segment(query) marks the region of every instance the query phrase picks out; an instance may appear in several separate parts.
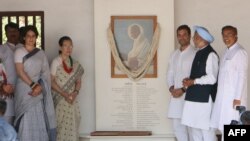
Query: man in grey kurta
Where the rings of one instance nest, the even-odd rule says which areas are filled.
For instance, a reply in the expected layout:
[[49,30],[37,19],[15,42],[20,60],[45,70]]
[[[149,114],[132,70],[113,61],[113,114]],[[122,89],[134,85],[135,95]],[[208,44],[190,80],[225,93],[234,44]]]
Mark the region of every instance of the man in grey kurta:
[[[13,88],[11,89],[15,89],[14,88],[16,81],[16,72],[14,62],[14,51],[18,48],[24,46],[20,43],[19,42],[19,28],[17,24],[10,22],[5,26],[5,30],[7,39],[7,42],[4,44],[0,46],[0,58],[6,70],[7,82],[7,84],[10,84]],[[13,124],[14,118],[14,106],[13,95],[9,95],[5,100],[7,102],[8,106],[5,114],[4,117],[10,124]]]

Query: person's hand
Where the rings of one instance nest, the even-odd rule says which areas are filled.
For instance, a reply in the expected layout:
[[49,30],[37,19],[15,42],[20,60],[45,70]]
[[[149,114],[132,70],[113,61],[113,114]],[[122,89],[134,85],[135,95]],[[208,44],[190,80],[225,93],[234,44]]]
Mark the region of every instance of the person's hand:
[[14,91],[14,86],[10,84],[3,84],[3,89],[6,94],[12,94]]
[[177,88],[179,89],[174,89],[171,94],[173,94],[171,95],[175,98],[181,97],[184,93],[181,88]]
[[233,102],[233,108],[236,109],[236,106],[240,106],[241,104],[241,100],[234,99]]
[[69,104],[73,104],[73,103],[76,97],[76,95],[73,91],[72,93],[68,94],[70,93],[63,93],[66,103],[67,101]]
[[137,70],[139,66],[138,67],[139,63],[139,62],[135,56],[134,58],[130,58],[128,62],[128,67],[132,70]]
[[183,86],[186,88],[190,86],[194,85],[194,80],[189,78],[184,78],[182,82],[183,82]]
[[171,92],[172,93],[174,89],[174,86],[172,86],[169,88],[169,92]]
[[69,99],[71,100],[71,104],[74,102],[78,94],[75,90],[74,93],[73,91],[70,95],[69,93]]
[[70,99],[72,98],[70,98],[68,93],[64,92],[63,92],[60,94],[64,97],[65,101],[69,103],[70,104],[71,104],[71,100]]
[[175,89],[174,86],[171,86],[169,89],[170,92],[173,97],[176,98],[181,97],[184,93],[182,89],[181,88]]
[[32,96],[37,96],[41,94],[42,90],[42,88],[40,84],[34,84],[36,85],[32,88],[32,92],[29,94]]
[[70,104],[72,104],[72,96],[69,94],[67,94],[64,98],[66,99],[64,100]]

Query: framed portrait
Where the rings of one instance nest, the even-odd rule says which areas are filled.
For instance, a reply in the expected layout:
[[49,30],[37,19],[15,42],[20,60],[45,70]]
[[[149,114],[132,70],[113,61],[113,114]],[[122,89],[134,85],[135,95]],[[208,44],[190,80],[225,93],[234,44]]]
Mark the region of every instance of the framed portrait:
[[[147,50],[150,50],[152,41],[153,39],[154,32],[157,24],[157,16],[111,16],[111,29],[114,36],[115,43],[119,54],[119,56],[122,61],[127,68],[131,70],[135,70],[142,65],[147,57]],[[127,78],[127,75],[119,69],[119,68],[115,62],[113,55],[111,55],[111,77],[114,78]],[[157,76],[157,51],[145,75],[144,74],[144,78],[156,78]]]

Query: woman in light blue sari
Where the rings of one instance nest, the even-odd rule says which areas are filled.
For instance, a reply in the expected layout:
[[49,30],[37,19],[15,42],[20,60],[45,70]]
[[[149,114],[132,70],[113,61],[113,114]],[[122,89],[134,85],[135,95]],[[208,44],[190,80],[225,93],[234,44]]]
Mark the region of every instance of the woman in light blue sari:
[[16,86],[15,101],[15,116],[16,118],[14,124],[18,133],[18,138],[22,141],[56,141],[56,128],[55,114],[52,97],[51,96],[50,71],[48,61],[45,52],[35,47],[36,41],[38,34],[36,27],[32,26],[27,26],[24,30],[24,39],[25,43],[23,48],[17,49],[15,53],[15,62],[18,78]]

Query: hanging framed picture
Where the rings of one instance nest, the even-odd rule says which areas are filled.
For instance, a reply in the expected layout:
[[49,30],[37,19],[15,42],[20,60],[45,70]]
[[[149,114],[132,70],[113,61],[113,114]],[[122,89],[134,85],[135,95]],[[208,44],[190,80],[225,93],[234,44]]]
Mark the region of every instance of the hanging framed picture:
[[[115,48],[118,54],[116,57],[113,52],[111,56],[111,78],[126,78],[130,75],[134,75],[137,72],[140,76],[140,72],[145,74],[141,77],[148,78],[157,78],[157,51],[154,51],[155,47],[159,44],[154,43],[154,36],[155,30],[157,26],[157,16],[111,16],[111,31],[112,31],[115,44]],[[120,59],[119,62],[115,60]],[[152,57],[153,50],[154,52]]]

